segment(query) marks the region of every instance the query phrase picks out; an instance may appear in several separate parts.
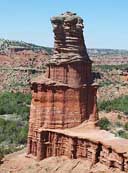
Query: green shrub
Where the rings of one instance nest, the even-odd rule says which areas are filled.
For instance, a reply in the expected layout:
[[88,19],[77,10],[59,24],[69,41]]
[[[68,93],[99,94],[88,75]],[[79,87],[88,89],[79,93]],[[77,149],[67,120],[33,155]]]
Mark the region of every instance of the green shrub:
[[[3,144],[10,145],[14,144],[16,145],[25,144],[26,142],[28,130],[28,125],[29,109],[31,100],[31,96],[30,94],[14,93],[7,92],[0,94],[0,114],[2,115],[6,114],[7,119],[4,119],[4,116],[1,116],[0,119],[0,141],[1,145],[5,145]],[[12,116],[8,114],[12,114],[17,116],[15,117],[18,119],[9,118]],[[15,147],[11,147],[9,152],[15,150]]]
[[102,81],[99,83],[100,87],[103,87],[111,85],[113,83],[111,81],[105,80],[107,81]]
[[7,146],[2,145],[4,146],[0,146],[0,158],[2,159],[4,156],[5,155],[19,150],[23,148],[24,148],[24,146],[16,147],[16,145],[13,145],[11,144]]
[[124,112],[126,114],[128,114],[128,95],[124,95],[126,96],[122,96],[118,98],[112,100],[104,101],[98,103],[99,110],[106,110],[104,111],[109,112],[113,110],[118,110]]
[[5,120],[3,118],[3,121],[0,117],[0,122],[3,122],[1,123],[0,123],[1,127],[0,125],[0,143],[4,142],[6,140],[7,143],[10,144],[25,144],[26,142],[28,130],[28,124],[27,122],[23,122],[21,123],[19,119],[19,121]]
[[117,135],[123,138],[124,138],[128,139],[128,133],[123,130],[119,130],[117,133]]
[[29,94],[15,93],[5,92],[1,94],[0,95],[0,115],[9,114],[14,114],[14,113],[18,115],[24,120],[28,120],[29,111],[29,107],[31,100],[31,95]]
[[128,122],[127,123],[126,122],[124,126],[125,130],[128,130]]
[[109,120],[105,117],[101,118],[98,122],[98,124],[100,128],[105,130],[109,130],[111,124]]

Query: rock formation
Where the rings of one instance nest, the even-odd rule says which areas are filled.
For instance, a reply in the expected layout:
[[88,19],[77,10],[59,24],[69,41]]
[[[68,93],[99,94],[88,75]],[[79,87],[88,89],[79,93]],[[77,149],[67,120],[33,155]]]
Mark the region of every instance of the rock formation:
[[[97,85],[93,83],[91,68],[92,63],[88,56],[84,42],[83,33],[83,20],[74,13],[68,12],[56,17],[52,17],[51,20],[55,37],[54,48],[54,52],[50,62],[47,67],[46,73],[36,78],[31,82],[32,98],[30,115],[28,139],[27,153],[33,155],[39,160],[52,156],[59,156],[64,155],[70,158],[76,159],[79,158],[90,160],[93,164],[100,162],[110,167],[115,167],[121,170],[128,170],[127,154],[127,148],[124,144],[122,152],[121,150],[122,140],[116,138],[111,134],[102,130],[97,129],[94,125],[98,119],[97,113],[96,100]],[[92,125],[94,128],[90,129]]]
[[83,27],[83,23],[82,19],[75,14],[68,12],[57,17],[53,17],[51,20],[53,25],[53,30],[55,34],[55,44],[54,53],[49,64],[45,76],[40,76],[32,81],[32,87],[31,85],[33,99],[32,100],[30,120],[30,128],[33,130],[37,130],[41,127],[48,128],[67,128],[76,126],[80,124],[86,120],[96,120],[96,94],[97,86],[93,84],[91,70],[91,61],[88,56],[84,42],[82,29]]

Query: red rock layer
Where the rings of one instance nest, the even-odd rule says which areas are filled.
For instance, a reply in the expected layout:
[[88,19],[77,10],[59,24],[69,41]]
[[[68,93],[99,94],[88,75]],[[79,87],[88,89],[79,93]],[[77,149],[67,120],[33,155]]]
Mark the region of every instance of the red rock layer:
[[[33,144],[34,143],[29,143],[30,149],[32,150],[28,151],[38,158],[38,160],[41,160],[48,157],[57,156],[62,156],[62,155],[66,156],[71,159],[84,159],[90,161],[93,165],[99,162],[109,167],[110,168],[115,168],[121,171],[123,171],[127,172],[128,170],[128,158],[126,153],[125,144],[120,144],[123,142],[127,142],[119,139],[112,139],[111,137],[111,140],[106,137],[108,141],[106,141],[106,144],[102,142],[99,141],[101,140],[95,140],[95,137],[90,134],[90,138],[92,137],[92,139],[90,139],[87,137],[81,137],[81,132],[79,135],[75,133],[69,133],[71,132],[66,133],[65,131],[57,131],[45,129],[44,130],[40,131],[38,135],[38,141]],[[119,147],[117,147],[111,144],[113,140],[121,147],[125,147],[121,150],[119,150]],[[110,140],[109,144],[107,144],[109,140]],[[99,132],[97,131],[97,133],[101,133]],[[101,134],[102,136],[102,131]],[[108,133],[110,132],[105,132]]]
[[[91,62],[88,56],[84,42],[83,35],[83,23],[82,19],[75,14],[70,12],[63,14],[59,17],[53,17],[51,20],[53,25],[55,37],[55,43],[54,54],[48,67],[45,75],[33,80],[31,90],[32,88],[32,99],[30,119],[30,135],[33,130],[37,130],[41,127],[46,128],[68,128],[76,126],[83,122],[85,120],[96,120],[96,93],[97,87],[93,85],[91,69]],[[73,47],[75,43],[77,46]],[[76,52],[73,51],[76,50]]]
[[[66,87],[68,86],[54,86],[56,87],[51,86],[35,85],[32,91],[32,97],[33,97],[31,105],[30,122],[30,128],[31,128],[30,132],[31,134],[33,130],[39,130],[37,129],[41,127],[48,128],[68,128],[76,126],[80,124],[84,121],[87,120],[91,120],[95,121],[97,117],[96,116],[96,103],[95,105],[96,99],[96,89],[95,87],[91,87],[85,86],[81,88],[75,88],[77,89],[71,88]],[[39,87],[43,88],[43,90],[39,90],[35,87]],[[38,92],[34,92],[37,90]]]
[[49,78],[54,81],[62,82],[63,84],[67,84],[69,86],[75,87],[79,87],[85,84],[91,84],[92,82],[91,64],[92,63],[87,63],[80,61],[76,62],[72,62],[67,64],[66,63],[64,64],[56,65],[50,64],[47,70],[46,77]]

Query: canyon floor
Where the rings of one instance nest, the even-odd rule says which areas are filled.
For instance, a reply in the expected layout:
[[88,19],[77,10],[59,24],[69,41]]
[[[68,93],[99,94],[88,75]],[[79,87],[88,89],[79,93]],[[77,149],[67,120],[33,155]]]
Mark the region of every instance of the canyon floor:
[[97,165],[92,166],[91,163],[85,160],[77,159],[71,160],[66,157],[62,156],[63,157],[51,157],[38,162],[32,158],[26,157],[26,149],[25,149],[18,152],[13,153],[5,156],[3,165],[2,163],[0,167],[0,173],[79,173],[114,173],[112,172],[119,173],[123,173],[118,170],[114,169],[113,168],[109,169],[105,166],[99,163],[95,164]]

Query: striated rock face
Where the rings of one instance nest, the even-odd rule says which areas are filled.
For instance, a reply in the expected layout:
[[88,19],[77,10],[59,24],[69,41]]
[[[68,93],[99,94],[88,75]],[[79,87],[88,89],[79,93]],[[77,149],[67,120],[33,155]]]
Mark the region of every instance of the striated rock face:
[[52,17],[51,21],[53,25],[53,29],[55,36],[55,42],[54,53],[52,57],[51,56],[51,61],[48,65],[47,70],[44,76],[40,76],[32,81],[31,85],[32,93],[32,100],[30,118],[30,126],[29,135],[33,135],[40,127],[47,128],[68,128],[76,126],[87,120],[93,121],[97,120],[96,109],[96,96],[97,86],[93,84],[91,69],[91,61],[88,56],[84,42],[83,35],[83,20],[74,13],[67,12],[57,17]]
[[[83,33],[83,27],[84,29],[83,23],[83,19],[76,14],[76,13],[67,12],[58,16],[52,17],[51,20],[53,26],[53,30],[55,35],[54,48],[54,54],[52,59],[52,63],[54,61],[60,63],[60,61],[67,61],[76,60],[78,61],[79,59],[83,61],[85,61],[89,60],[88,56],[84,42]],[[67,55],[68,53],[68,57]]]
[[[32,151],[35,156],[40,160],[48,157],[55,156],[66,156],[71,159],[82,159],[91,162],[93,166],[94,165],[98,163],[102,163],[101,164],[106,166],[109,168],[116,169],[118,170],[127,172],[128,170],[128,156],[126,153],[128,152],[127,148],[128,142],[128,140],[124,139],[120,139],[115,137],[111,134],[102,130],[94,129],[92,130],[79,128],[80,132],[78,132],[78,129],[74,128],[75,129],[62,131],[63,130],[54,130],[48,129],[41,131],[43,132],[40,131],[41,138],[40,143],[38,143],[38,150],[34,152]],[[40,144],[41,146],[40,148],[39,146]]]
[[84,121],[91,121],[95,122],[98,118],[97,116],[96,101],[96,96],[97,86],[93,84],[91,69],[91,61],[88,56],[84,42],[83,33],[83,20],[78,16],[75,13],[67,12],[56,17],[52,17],[51,20],[55,37],[55,42],[54,53],[48,66],[45,75],[42,75],[35,79],[31,82],[32,98],[29,126],[28,143],[28,153],[32,153],[36,156],[37,150],[40,152],[40,155],[43,155],[40,147],[37,143],[38,138],[42,141],[42,136],[38,137],[38,133],[40,128],[47,129],[54,129],[58,128],[62,129],[74,127],[80,124]]

